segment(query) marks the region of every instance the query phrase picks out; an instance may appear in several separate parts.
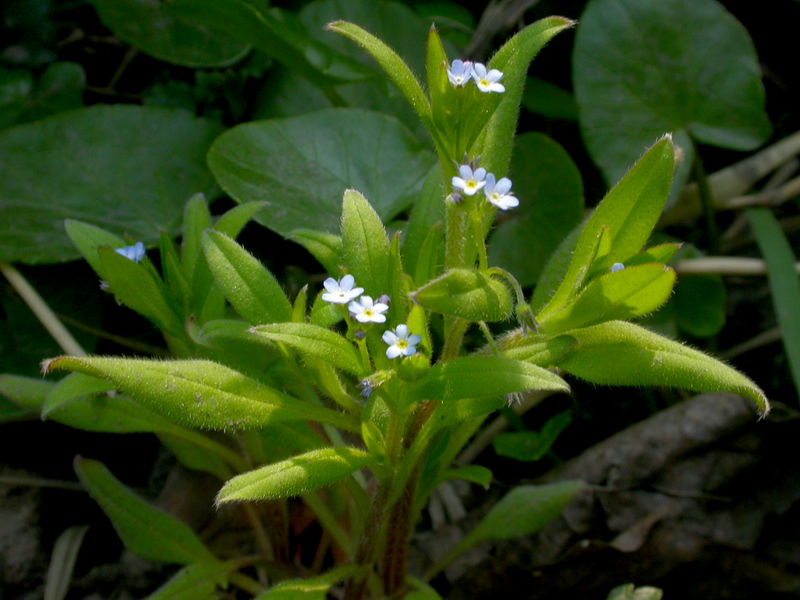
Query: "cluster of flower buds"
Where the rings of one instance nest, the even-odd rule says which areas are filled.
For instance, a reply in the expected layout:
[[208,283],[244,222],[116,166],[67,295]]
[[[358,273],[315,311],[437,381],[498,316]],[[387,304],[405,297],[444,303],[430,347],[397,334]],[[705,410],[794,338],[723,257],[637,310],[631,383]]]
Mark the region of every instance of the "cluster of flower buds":
[[501,71],[494,69],[488,70],[484,64],[476,62],[464,61],[457,59],[452,62],[450,67],[447,72],[449,81],[456,87],[461,87],[466,85],[470,80],[474,81],[479,90],[486,93],[494,92],[501,93],[505,91],[504,85],[499,82],[503,75]]
[[[335,304],[348,304],[348,308],[352,316],[360,323],[382,323],[386,322],[385,312],[389,309],[387,296],[381,296],[376,303],[370,296],[362,295],[365,289],[355,286],[355,278],[349,274],[342,277],[339,281],[330,277],[322,283],[326,291],[322,295],[322,300]],[[416,352],[416,347],[421,341],[421,336],[410,333],[407,325],[401,324],[394,329],[385,331],[382,338],[389,346],[386,351],[387,358],[393,359],[402,356],[413,356]]]

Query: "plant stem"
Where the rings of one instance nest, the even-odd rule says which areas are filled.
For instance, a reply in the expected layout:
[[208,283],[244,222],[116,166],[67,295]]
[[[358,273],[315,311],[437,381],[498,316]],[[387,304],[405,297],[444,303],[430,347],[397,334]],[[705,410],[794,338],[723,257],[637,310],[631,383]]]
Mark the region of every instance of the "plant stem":
[[265,588],[255,580],[239,572],[234,572],[229,575],[230,582],[237,587],[254,595],[258,595],[264,592]]
[[350,578],[346,584],[344,597],[348,600],[363,600],[367,589],[367,580],[376,560],[376,552],[378,548],[378,541],[386,513],[389,490],[389,485],[381,485],[373,500],[367,520],[365,528],[362,533],[359,547],[357,551],[355,563],[364,570],[359,569],[359,574]]
[[348,557],[353,557],[353,544],[350,536],[339,523],[327,503],[324,502],[317,492],[308,492],[302,495],[304,501],[314,513],[324,529],[344,551]]
[[387,528],[387,536],[385,544],[384,560],[382,577],[386,594],[391,597],[399,592],[403,588],[407,571],[409,541],[413,524],[411,518],[416,487],[416,473],[412,473],[399,500],[392,508],[388,522],[392,524]]
[[719,233],[715,218],[715,208],[713,194],[710,187],[700,153],[695,149],[695,159],[692,165],[692,173],[697,185],[706,224],[706,232],[709,239],[709,249],[711,254],[719,254],[719,248],[720,244]]

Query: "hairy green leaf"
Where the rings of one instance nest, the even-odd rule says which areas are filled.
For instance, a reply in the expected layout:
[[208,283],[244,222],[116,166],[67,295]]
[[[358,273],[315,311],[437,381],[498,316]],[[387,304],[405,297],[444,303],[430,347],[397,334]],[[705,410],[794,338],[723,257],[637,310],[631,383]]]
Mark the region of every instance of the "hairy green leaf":
[[480,271],[467,269],[451,269],[436,279],[426,284],[411,294],[412,300],[425,309],[444,314],[463,318],[472,321],[499,321],[509,318],[512,308],[512,298],[507,286],[502,282]]
[[355,277],[356,285],[364,288],[366,294],[375,299],[381,295],[389,293],[388,278],[390,245],[384,228],[378,215],[364,196],[356,190],[348,189],[344,193],[341,222],[343,259],[347,272]]

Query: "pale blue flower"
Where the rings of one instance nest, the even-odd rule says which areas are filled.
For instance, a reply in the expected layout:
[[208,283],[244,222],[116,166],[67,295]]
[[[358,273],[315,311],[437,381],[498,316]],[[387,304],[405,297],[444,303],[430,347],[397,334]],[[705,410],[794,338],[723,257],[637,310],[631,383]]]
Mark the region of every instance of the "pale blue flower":
[[493,173],[486,176],[486,184],[484,188],[484,193],[489,202],[502,210],[506,210],[519,206],[519,201],[510,191],[513,183],[507,178],[502,178],[497,182]]
[[397,326],[394,331],[388,330],[384,332],[382,338],[385,343],[389,344],[389,348],[386,351],[386,355],[390,360],[401,356],[411,356],[416,354],[416,347],[421,341],[421,336],[416,334],[409,335],[409,330],[407,324],[402,324]]
[[481,92],[494,92],[501,93],[505,91],[505,86],[497,82],[504,76],[502,72],[496,69],[492,69],[487,72],[486,66],[481,63],[474,63],[472,67],[472,76]]
[[619,262],[615,263],[611,266],[610,271],[613,273],[623,270],[625,267],[623,263],[617,263]]
[[461,192],[466,195],[471,196],[475,194],[486,185],[486,170],[483,168],[479,168],[474,171],[469,165],[461,165],[459,168],[459,176],[454,176],[451,181],[452,185],[456,192]]
[[115,250],[115,252],[128,259],[136,263],[140,263],[143,259],[145,255],[145,248],[143,242],[137,242],[135,245],[123,247]]
[[472,78],[472,63],[469,61],[464,61],[457,59],[452,62],[451,67],[447,70],[448,78],[451,84],[457,87],[463,86]]
[[356,320],[362,323],[374,322],[377,323],[382,323],[386,321],[386,316],[382,313],[386,312],[389,308],[387,304],[381,302],[373,303],[373,299],[369,296],[364,295],[357,301],[352,301],[349,306],[349,310],[354,316]]
[[353,275],[347,274],[339,281],[329,277],[322,283],[327,292],[322,294],[322,300],[336,304],[346,304],[363,293],[364,288],[354,288],[355,282]]

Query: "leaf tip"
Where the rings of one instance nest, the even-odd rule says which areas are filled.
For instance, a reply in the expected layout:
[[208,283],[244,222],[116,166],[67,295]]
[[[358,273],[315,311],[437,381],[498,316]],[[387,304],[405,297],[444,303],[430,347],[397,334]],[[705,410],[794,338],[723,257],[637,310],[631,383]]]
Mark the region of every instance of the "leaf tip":
[[59,366],[53,364],[57,362],[64,357],[56,357],[54,358],[50,358],[42,360],[40,364],[42,375],[46,375],[50,373],[50,372]]

